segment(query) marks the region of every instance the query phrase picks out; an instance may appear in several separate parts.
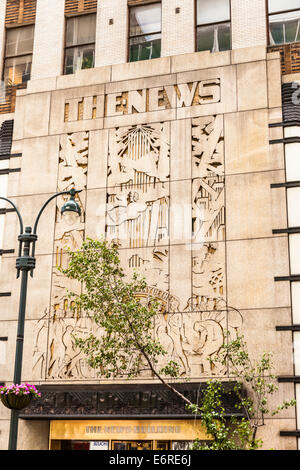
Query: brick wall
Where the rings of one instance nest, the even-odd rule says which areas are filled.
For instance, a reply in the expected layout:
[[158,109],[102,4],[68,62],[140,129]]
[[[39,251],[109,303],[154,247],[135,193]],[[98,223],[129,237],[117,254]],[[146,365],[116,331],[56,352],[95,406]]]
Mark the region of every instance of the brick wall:
[[[37,0],[35,43],[34,47],[32,79],[48,78],[61,75],[63,66],[64,28],[64,0],[55,0],[48,2]],[[97,29],[95,63],[96,67],[127,62],[128,44],[128,11],[127,0],[98,0],[97,13]],[[162,56],[168,56],[192,52],[195,50],[195,23],[194,0],[162,0]],[[231,0],[232,14],[232,48],[236,49],[267,44],[266,21],[265,0]],[[0,2],[0,39],[1,37],[1,11],[3,18],[4,2]],[[181,10],[177,13],[177,8]]]
[[54,77],[62,73],[64,38],[64,0],[50,0],[52,1],[37,0],[36,20],[32,70],[31,79],[38,79]]
[[[191,53],[195,51],[195,27],[194,14],[195,16],[194,8],[195,4],[194,0],[162,0],[162,48],[161,57],[186,53]],[[176,8],[181,10],[176,14]]]
[[267,45],[267,38],[266,4],[265,0],[231,0],[232,30],[232,49],[236,49],[261,45]]
[[296,43],[288,44],[273,46],[268,48],[269,52],[274,52],[279,51],[281,60],[281,70],[283,75],[298,73],[300,72],[300,42]]
[[128,35],[127,24],[127,0],[98,0],[97,17],[96,52],[95,50],[95,65],[96,67],[119,63],[123,63],[127,61],[127,39]]

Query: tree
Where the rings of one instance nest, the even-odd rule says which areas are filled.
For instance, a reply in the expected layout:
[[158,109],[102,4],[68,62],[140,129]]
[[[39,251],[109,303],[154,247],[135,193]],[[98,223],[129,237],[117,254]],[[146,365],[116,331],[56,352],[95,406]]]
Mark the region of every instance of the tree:
[[[259,440],[252,441],[252,431],[251,424],[248,418],[243,415],[239,416],[228,416],[224,407],[224,398],[228,395],[232,394],[236,395],[235,388],[235,383],[232,390],[226,390],[224,385],[218,380],[210,380],[203,392],[199,405],[190,405],[189,408],[196,414],[201,416],[201,420],[211,441],[203,442],[196,440],[193,445],[193,450],[254,450],[258,448],[260,444]],[[237,401],[236,407],[240,408],[240,401]]]
[[[97,334],[90,333],[86,338],[75,337],[76,344],[84,352],[91,367],[100,371],[105,378],[125,376],[131,378],[139,376],[143,371],[147,370],[166,387],[182,399],[189,409],[200,416],[212,440],[210,444],[195,443],[194,448],[218,450],[256,449],[262,444],[256,437],[258,427],[264,425],[264,417],[270,413],[268,399],[277,389],[272,371],[271,353],[266,353],[258,360],[252,363],[243,337],[239,336],[232,340],[227,332],[223,345],[215,357],[211,358],[212,362],[230,366],[234,379],[232,389],[228,391],[220,381],[212,380],[203,390],[199,405],[193,403],[168,382],[168,378],[179,378],[179,365],[170,359],[163,368],[159,366],[160,359],[168,354],[154,334],[154,324],[156,316],[160,314],[162,306],[149,295],[145,296],[148,287],[146,280],[135,274],[128,280],[120,264],[118,246],[105,240],[97,240],[87,239],[78,252],[69,252],[68,268],[61,270],[64,275],[81,283],[82,293],[71,292],[68,294],[79,310],[90,316],[97,325]],[[236,407],[241,417],[227,417],[223,404],[223,399],[226,394],[232,394],[237,402]],[[295,404],[293,400],[281,404],[272,414]],[[244,394],[245,386],[248,390],[248,396]]]
[[160,313],[161,305],[149,296],[141,302],[141,294],[145,292],[148,283],[135,273],[130,281],[126,280],[124,271],[120,265],[118,249],[117,244],[110,244],[105,240],[101,241],[88,239],[77,253],[69,251],[70,258],[67,269],[61,269],[62,273],[72,279],[79,281],[83,286],[83,293],[70,292],[69,296],[79,309],[91,317],[98,327],[98,335],[91,334],[85,338],[75,338],[76,345],[86,354],[89,365],[102,372],[103,376],[107,378],[125,376],[129,378],[136,377],[142,372],[148,370],[169,389],[182,399],[186,404],[191,405],[190,401],[173,386],[167,382],[166,377],[178,377],[179,365],[174,361],[170,360],[163,368],[159,369],[159,359],[168,353],[153,335],[155,317]]
[[[227,332],[224,344],[215,357],[210,359],[214,362],[218,361],[229,368],[230,374],[234,379],[232,391],[226,392],[223,384],[219,381],[210,381],[208,387],[203,394],[200,406],[190,406],[194,413],[200,414],[208,432],[214,439],[212,445],[203,444],[199,442],[195,442],[194,448],[201,450],[235,450],[240,449],[255,450],[261,447],[263,443],[261,439],[257,439],[257,432],[259,428],[265,425],[265,417],[274,416],[282,410],[296,405],[296,400],[285,401],[271,411],[269,404],[270,397],[279,389],[276,383],[277,378],[273,373],[272,354],[264,352],[257,360],[251,360],[244,337],[239,336],[231,341],[229,332]],[[235,406],[241,413],[242,417],[238,418],[234,416],[227,418],[222,402],[222,396],[227,393],[234,393],[237,400]]]

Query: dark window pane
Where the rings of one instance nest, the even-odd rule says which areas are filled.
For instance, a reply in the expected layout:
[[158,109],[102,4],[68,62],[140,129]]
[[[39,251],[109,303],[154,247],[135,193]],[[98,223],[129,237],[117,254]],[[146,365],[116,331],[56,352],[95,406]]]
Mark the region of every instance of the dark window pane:
[[210,52],[213,48],[214,40],[214,28],[210,26],[206,27],[201,27],[197,29],[197,51],[210,50]]
[[285,42],[295,42],[297,37],[297,32],[298,34],[299,30],[300,21],[290,21],[285,23]]
[[299,8],[299,0],[268,0],[269,8],[269,13],[290,10]]
[[132,38],[130,41],[130,62],[158,58],[160,57],[161,49],[161,40],[160,35],[156,35],[144,37]]
[[223,24],[213,25],[201,27],[197,27],[197,51],[211,50],[209,51],[214,52],[229,50],[231,49],[231,30],[230,23],[225,23]]
[[96,14],[91,14],[67,19],[66,36],[66,46],[73,46],[96,42],[95,41],[96,33]]
[[83,46],[79,47],[71,48],[66,50],[65,63],[65,74],[73,74],[78,70],[90,68],[94,67],[94,62],[95,46]]
[[270,24],[270,43],[271,45],[278,44],[283,44],[284,42],[283,24],[281,23],[273,23],[275,24]]
[[230,50],[231,48],[231,29],[230,24],[226,24],[222,25],[218,25],[218,39],[219,51],[223,51]]
[[283,14],[275,15],[270,15],[269,20],[270,28],[269,32],[270,36],[270,45],[289,43],[298,41],[300,38],[300,10],[295,12],[291,12]]
[[207,24],[230,20],[230,0],[197,0],[197,25]]
[[28,27],[22,27],[10,29],[7,30],[6,39],[6,57],[10,56],[14,56],[26,54],[31,54],[33,50],[34,32],[34,26],[30,26]]
[[153,33],[161,31],[161,3],[157,3],[149,5],[145,5],[138,7],[130,7],[130,37],[145,34]]
[[12,58],[10,59],[6,59],[4,65],[4,80],[6,86],[15,85],[19,85],[24,84],[30,79],[32,59],[32,55],[29,56]]

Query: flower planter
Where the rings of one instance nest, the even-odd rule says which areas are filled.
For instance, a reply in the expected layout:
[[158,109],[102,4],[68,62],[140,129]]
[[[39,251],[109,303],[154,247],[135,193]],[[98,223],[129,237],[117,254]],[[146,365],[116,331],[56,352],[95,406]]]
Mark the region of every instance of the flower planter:
[[7,386],[0,387],[0,398],[4,406],[10,409],[15,410],[21,410],[29,405],[29,404],[33,398],[39,398],[41,395],[37,390],[34,385],[27,384],[18,385],[14,384]]
[[29,394],[30,395],[23,395],[17,396],[19,395],[7,394],[9,395],[2,394],[4,395],[0,395],[1,400],[4,405],[5,406],[10,409],[19,410],[20,410],[28,406],[31,401],[33,397]]

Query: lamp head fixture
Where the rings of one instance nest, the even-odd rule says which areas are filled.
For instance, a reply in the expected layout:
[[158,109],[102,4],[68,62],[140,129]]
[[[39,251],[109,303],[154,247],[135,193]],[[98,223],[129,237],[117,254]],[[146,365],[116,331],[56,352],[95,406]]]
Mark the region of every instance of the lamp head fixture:
[[81,209],[79,205],[75,200],[75,194],[81,191],[77,191],[73,188],[69,191],[70,197],[70,199],[62,206],[61,210],[61,214],[66,222],[69,224],[74,224],[78,218],[81,214]]

